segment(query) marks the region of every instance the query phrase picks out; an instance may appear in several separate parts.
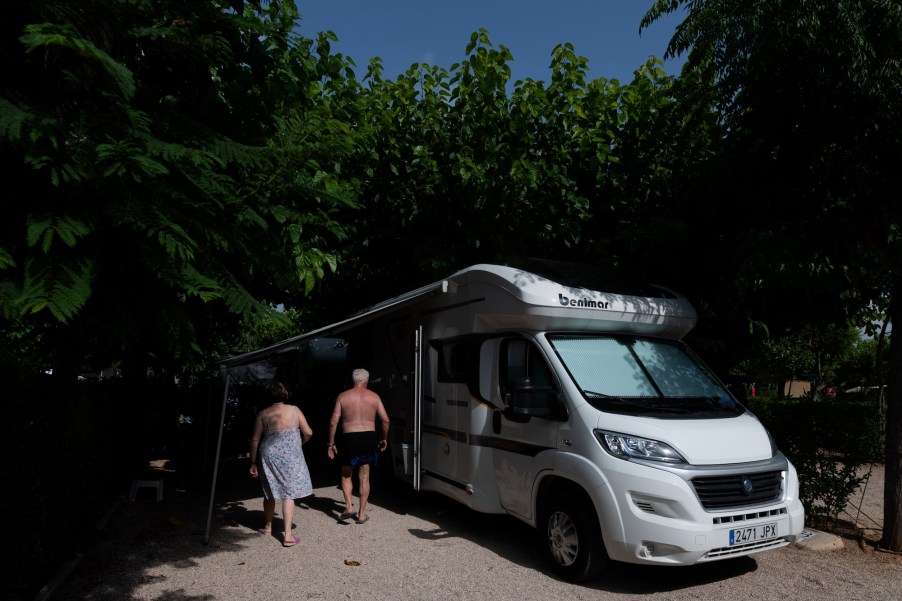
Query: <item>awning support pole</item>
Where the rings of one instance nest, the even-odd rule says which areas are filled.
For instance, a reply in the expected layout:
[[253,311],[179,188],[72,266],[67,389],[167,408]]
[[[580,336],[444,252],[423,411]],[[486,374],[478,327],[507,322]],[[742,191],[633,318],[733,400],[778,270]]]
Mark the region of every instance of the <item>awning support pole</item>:
[[229,367],[221,366],[221,370],[223,378],[223,388],[224,388],[221,413],[218,430],[218,434],[211,486],[206,531],[203,543],[208,544],[210,539],[211,531],[212,517],[219,465],[225,417],[231,379]]

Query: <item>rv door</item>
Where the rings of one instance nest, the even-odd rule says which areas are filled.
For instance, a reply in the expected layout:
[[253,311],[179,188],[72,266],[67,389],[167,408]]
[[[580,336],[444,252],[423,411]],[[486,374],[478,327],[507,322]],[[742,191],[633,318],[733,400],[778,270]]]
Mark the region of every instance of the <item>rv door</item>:
[[499,391],[505,409],[497,412],[493,423],[496,442],[493,457],[500,504],[510,512],[530,518],[531,493],[540,462],[536,458],[542,453],[556,448],[559,428],[566,419],[566,412],[560,399],[558,383],[538,347],[531,341],[524,338],[506,338],[500,342],[498,357]]

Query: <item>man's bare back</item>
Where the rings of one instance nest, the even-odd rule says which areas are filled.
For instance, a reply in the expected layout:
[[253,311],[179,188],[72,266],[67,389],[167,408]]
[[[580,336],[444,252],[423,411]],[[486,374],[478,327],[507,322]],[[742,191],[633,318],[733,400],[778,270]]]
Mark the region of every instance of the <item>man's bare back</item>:
[[343,392],[338,395],[330,422],[329,445],[329,456],[333,458],[335,447],[335,435],[340,422],[344,434],[363,432],[376,432],[376,418],[381,421],[382,429],[382,436],[378,443],[378,449],[382,452],[387,446],[387,439],[390,420],[379,396],[367,388],[369,375],[367,371],[362,369],[357,369],[353,371],[354,384],[352,388]]
[[389,422],[388,418],[379,396],[375,393],[365,388],[365,383],[343,392],[338,396],[335,411],[340,418],[343,432],[347,433],[356,432],[375,431],[377,415],[382,422]]

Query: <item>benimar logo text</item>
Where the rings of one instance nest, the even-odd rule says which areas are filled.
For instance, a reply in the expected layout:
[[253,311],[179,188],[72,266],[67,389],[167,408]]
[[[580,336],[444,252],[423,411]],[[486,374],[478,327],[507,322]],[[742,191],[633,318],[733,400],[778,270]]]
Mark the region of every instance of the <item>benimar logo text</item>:
[[559,293],[559,303],[563,306],[577,307],[601,309],[608,309],[608,301],[597,301],[588,298],[574,299],[569,298]]

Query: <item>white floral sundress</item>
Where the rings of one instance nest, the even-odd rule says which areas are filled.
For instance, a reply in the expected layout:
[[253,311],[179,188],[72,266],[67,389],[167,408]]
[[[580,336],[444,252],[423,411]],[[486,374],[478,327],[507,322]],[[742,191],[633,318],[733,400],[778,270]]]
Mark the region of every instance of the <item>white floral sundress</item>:
[[269,430],[265,412],[262,420],[267,427],[259,447],[259,466],[262,472],[261,482],[265,499],[298,499],[314,494],[309,470],[303,452],[301,434],[298,428],[275,430]]

